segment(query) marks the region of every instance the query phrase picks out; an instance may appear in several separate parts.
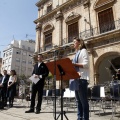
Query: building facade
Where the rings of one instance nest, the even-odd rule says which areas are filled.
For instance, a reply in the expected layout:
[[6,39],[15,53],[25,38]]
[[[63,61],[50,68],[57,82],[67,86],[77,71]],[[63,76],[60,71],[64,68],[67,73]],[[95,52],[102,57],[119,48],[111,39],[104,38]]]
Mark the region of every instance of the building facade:
[[65,46],[65,50],[59,50],[59,53],[57,53],[59,57],[69,57],[71,60],[74,54],[73,45],[72,46],[73,37],[78,37],[83,38],[86,44],[89,53],[90,65],[90,84],[94,84],[103,83],[107,81],[111,81],[112,80],[112,76],[116,74],[117,69],[120,68],[120,16],[119,12],[120,6],[120,1],[114,0],[40,0],[35,4],[38,8],[38,18],[34,21],[36,25],[36,42],[35,51],[36,53],[40,53],[40,52],[44,53],[46,61],[48,60],[52,60],[54,57],[54,55],[49,53],[49,50],[55,49],[55,46],[60,46],[56,48],[58,49],[64,46]]
[[2,62],[2,58],[0,58],[0,74],[1,72]]
[[3,52],[2,68],[2,70],[7,70],[9,74],[9,72],[13,69],[16,70],[17,74],[20,75],[25,75],[27,78],[27,76],[31,76],[31,75],[33,68],[33,61],[31,57],[32,57],[35,49],[34,50],[35,46],[35,41],[31,40],[27,40],[25,41],[21,40],[17,41],[18,40],[14,40],[11,42],[12,43],[8,45]]

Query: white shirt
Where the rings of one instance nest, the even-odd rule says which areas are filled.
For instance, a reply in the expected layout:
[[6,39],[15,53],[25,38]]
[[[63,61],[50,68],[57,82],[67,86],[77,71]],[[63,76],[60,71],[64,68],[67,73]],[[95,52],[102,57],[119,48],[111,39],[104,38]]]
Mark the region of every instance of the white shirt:
[[14,76],[10,76],[8,83],[9,82],[14,82],[15,77]]
[[[38,68],[40,66],[41,62],[38,62]],[[39,75],[39,78],[42,78],[42,75]]]
[[41,62],[38,62],[38,68],[40,66]]
[[89,80],[89,57],[88,53],[86,49],[82,49],[79,55],[78,62],[79,64],[80,62],[83,66],[83,68],[78,68],[81,70],[79,70],[81,75],[80,79],[84,79]]
[[3,85],[5,77],[6,76],[3,76],[1,84],[2,83]]

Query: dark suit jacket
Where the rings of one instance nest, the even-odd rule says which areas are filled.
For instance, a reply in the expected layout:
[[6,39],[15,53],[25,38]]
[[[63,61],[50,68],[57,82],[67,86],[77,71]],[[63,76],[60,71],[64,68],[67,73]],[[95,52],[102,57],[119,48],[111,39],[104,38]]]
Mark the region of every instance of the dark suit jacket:
[[117,74],[117,79],[120,80],[120,74]]
[[1,76],[0,79],[0,85],[2,82],[3,76]]
[[33,74],[35,74],[40,76],[41,75],[42,75],[42,79],[41,77],[37,84],[41,83],[39,84],[43,85],[44,83],[45,77],[47,77],[49,73],[49,71],[45,63],[42,62],[38,68],[38,64],[39,63],[35,64],[33,71],[32,75]]
[[10,76],[7,74],[4,79],[3,85],[3,89],[6,90],[7,90],[7,86],[8,82]]

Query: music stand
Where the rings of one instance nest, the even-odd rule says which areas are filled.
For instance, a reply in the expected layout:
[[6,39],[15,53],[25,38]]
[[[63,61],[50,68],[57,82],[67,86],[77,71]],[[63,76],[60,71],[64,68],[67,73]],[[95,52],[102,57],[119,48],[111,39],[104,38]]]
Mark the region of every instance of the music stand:
[[61,120],[63,120],[63,114],[65,116],[67,120],[68,120],[67,116],[65,115],[65,111],[63,111],[63,101],[62,88],[63,90],[62,86],[63,88],[62,84],[63,80],[67,80],[79,78],[79,75],[76,71],[70,59],[68,58],[63,58],[65,59],[56,60],[56,64],[54,64],[54,61],[47,63],[46,64],[50,72],[54,75],[54,68],[56,68],[56,80],[61,80],[61,111],[57,118],[57,119],[55,118],[57,120],[59,117],[61,114]]

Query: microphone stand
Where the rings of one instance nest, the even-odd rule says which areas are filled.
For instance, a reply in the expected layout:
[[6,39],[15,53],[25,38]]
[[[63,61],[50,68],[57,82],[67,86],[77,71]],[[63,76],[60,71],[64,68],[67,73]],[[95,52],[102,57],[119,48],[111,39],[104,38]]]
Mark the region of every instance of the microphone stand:
[[54,64],[57,63],[56,64],[56,69],[55,67],[56,71],[56,75],[55,73],[56,76],[55,76],[57,80],[61,80],[61,91],[60,89],[61,95],[61,111],[56,120],[58,120],[58,119],[61,114],[61,120],[63,120],[63,114],[67,120],[68,120],[67,116],[64,114],[67,112],[63,111],[63,96],[62,91],[63,93],[62,88],[63,88],[62,84],[63,86],[62,81],[65,80],[74,79],[79,78],[79,75],[74,68],[74,67],[70,59],[68,58],[64,58],[59,60],[58,60],[54,62],[54,61],[53,61],[49,63],[47,63],[48,68],[54,76]]
[[54,117],[55,120],[59,119],[57,118],[56,117],[56,60],[58,49],[53,51],[54,57],[54,78],[53,82],[54,94],[54,100],[53,104],[55,116]]
[[56,120],[56,61],[57,51],[55,50],[51,51],[51,49],[49,53],[48,51],[48,54],[53,54],[54,56],[54,72],[53,83],[54,97],[53,104],[53,108],[54,112],[52,113],[55,113],[54,119]]
[[54,108],[53,109],[55,114],[54,119],[56,120],[56,60],[57,52],[58,51],[54,50],[54,77],[53,84],[54,94],[55,98],[54,96],[53,106]]
[[60,67],[62,66],[58,64],[57,67],[58,67],[61,79],[61,111],[57,118],[57,120],[58,120],[58,119],[60,116],[61,114],[61,120],[63,120],[63,114],[67,120],[69,120],[66,115],[66,113],[67,112],[63,111],[63,75],[65,75],[65,73],[62,67]]
[[[55,114],[54,119],[57,120],[59,118],[57,117],[56,119],[56,56],[58,56],[57,53],[59,51],[57,50],[64,49],[58,46],[54,46],[58,48],[58,49],[55,49],[52,53],[51,51],[49,52],[54,54],[54,78],[53,82],[54,96],[53,106],[54,108],[53,109]],[[66,46],[65,47],[66,49]],[[60,48],[61,49],[59,49],[59,48]],[[61,76],[62,76],[62,75],[61,74]],[[64,114],[65,114],[65,113],[64,112]],[[62,116],[63,118],[63,115]]]

